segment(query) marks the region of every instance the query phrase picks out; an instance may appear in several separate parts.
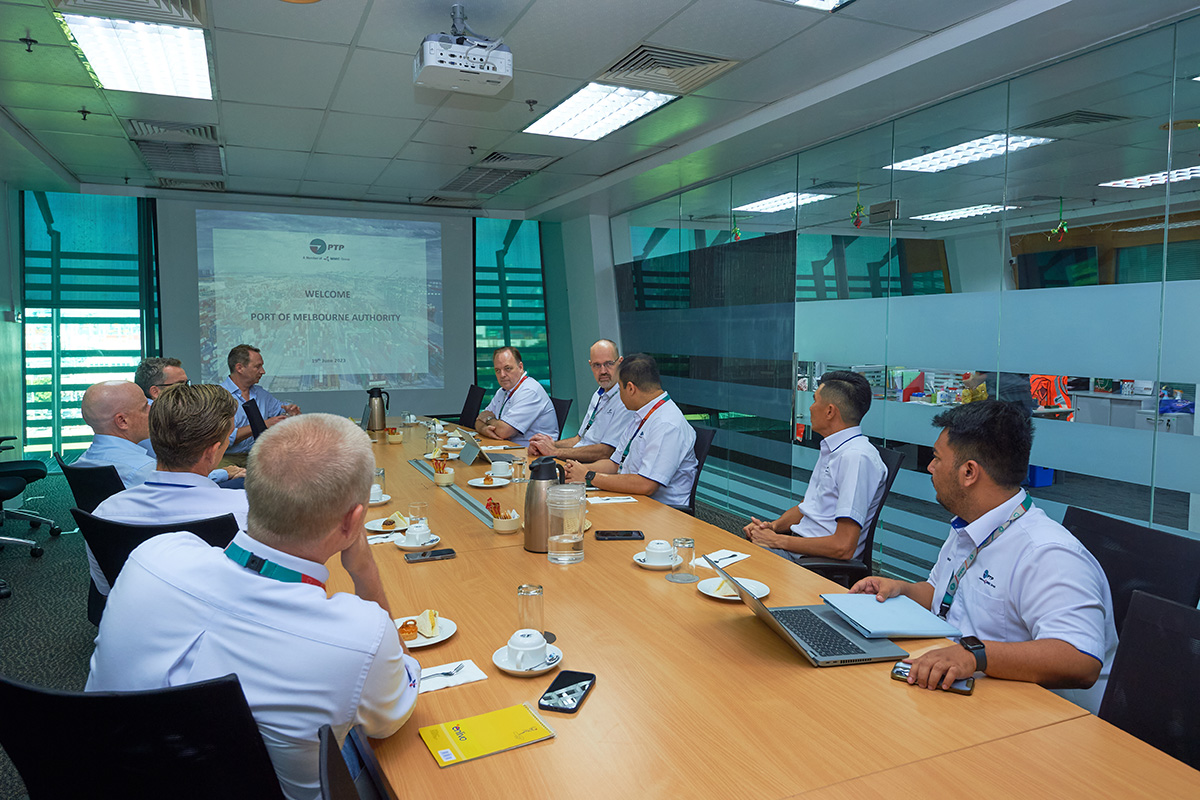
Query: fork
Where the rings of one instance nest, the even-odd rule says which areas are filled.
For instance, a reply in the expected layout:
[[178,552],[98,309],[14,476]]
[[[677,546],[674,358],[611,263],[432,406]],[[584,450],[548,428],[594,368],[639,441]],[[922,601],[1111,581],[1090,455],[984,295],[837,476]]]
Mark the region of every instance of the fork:
[[457,666],[450,670],[422,676],[422,680],[437,677],[445,677],[454,676],[464,668],[466,662],[460,662]]

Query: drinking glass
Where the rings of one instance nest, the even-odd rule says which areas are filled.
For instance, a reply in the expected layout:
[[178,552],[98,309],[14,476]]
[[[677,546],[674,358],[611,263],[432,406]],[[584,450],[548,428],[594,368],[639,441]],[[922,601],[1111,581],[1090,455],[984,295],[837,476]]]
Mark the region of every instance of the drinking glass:
[[672,567],[671,572],[667,577],[668,581],[685,584],[697,582],[699,579],[695,572],[695,568],[692,562],[695,555],[695,544],[693,538],[673,538],[673,543],[678,561]]
[[534,584],[521,584],[517,590],[518,629],[529,629],[541,632],[544,628],[544,599],[543,586]]
[[547,558],[550,563],[559,564],[571,564],[581,562],[584,558],[584,523],[585,501],[578,490],[582,485],[552,485],[547,492],[547,506],[549,522]]
[[428,503],[421,501],[416,501],[409,504],[408,509],[409,525],[415,524],[420,520],[427,521]]
[[374,469],[372,482],[379,485],[381,494],[386,494],[385,475],[385,468],[378,467]]

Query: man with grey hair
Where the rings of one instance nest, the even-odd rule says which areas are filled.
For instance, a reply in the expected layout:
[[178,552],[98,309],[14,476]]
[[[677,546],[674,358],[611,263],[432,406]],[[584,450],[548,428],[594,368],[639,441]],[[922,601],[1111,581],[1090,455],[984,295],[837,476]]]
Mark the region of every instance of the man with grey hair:
[[142,391],[149,402],[153,402],[159,395],[163,389],[171,386],[188,383],[188,377],[179,359],[171,357],[147,357],[141,361],[135,371],[134,382]]
[[[352,725],[362,724],[370,737],[385,738],[396,732],[413,713],[421,668],[400,641],[363,527],[375,460],[366,434],[343,417],[313,413],[286,420],[260,436],[251,454],[246,486],[249,503],[248,527],[222,552],[187,532],[166,534],[143,543],[131,554],[108,600],[91,663],[87,691],[129,691],[179,685],[237,673],[287,798],[313,800],[320,798],[318,729],[328,722],[340,741]],[[336,554],[354,582],[354,594],[326,595],[327,562]]]

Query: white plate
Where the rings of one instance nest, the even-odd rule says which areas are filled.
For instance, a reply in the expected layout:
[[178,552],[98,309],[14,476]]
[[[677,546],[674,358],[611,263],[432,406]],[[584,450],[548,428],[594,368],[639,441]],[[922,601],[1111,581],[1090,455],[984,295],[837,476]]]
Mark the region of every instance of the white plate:
[[511,471],[506,475],[502,475],[497,473],[492,470],[488,470],[485,474],[499,480],[511,481],[512,475],[513,474]]
[[503,646],[494,652],[492,659],[494,665],[498,667],[502,672],[519,677],[530,677],[544,674],[562,665],[562,651],[554,645],[547,645],[547,657],[557,654],[559,658],[554,664],[544,665],[532,670],[520,670],[509,665],[507,646]]
[[463,445],[455,446],[450,445],[446,443],[443,447],[444,450],[455,452],[462,450],[465,445],[465,441]]
[[[438,633],[432,637],[426,637],[418,633],[416,640],[406,641],[402,640],[409,649],[424,647],[439,643],[453,636],[457,630],[457,625],[452,620],[438,616]],[[394,619],[397,629],[407,620],[416,620],[415,615]]]
[[440,536],[433,535],[429,541],[421,545],[408,545],[399,540],[393,542],[397,548],[407,552],[421,552],[435,548],[441,541]]
[[[740,596],[736,594],[731,597],[716,594],[715,590],[723,578],[718,576],[701,580],[697,584],[697,589],[702,593],[710,597],[721,600],[741,601]],[[765,584],[751,579],[735,577],[738,582],[755,596],[760,599],[767,597],[770,591],[769,587]]]
[[387,529],[383,528],[382,524],[387,518],[380,518],[364,523],[367,530],[387,533],[405,530],[408,526],[408,522],[397,523],[393,528]]
[[501,487],[510,483],[510,480],[502,478],[494,478],[492,484],[485,484],[483,478],[478,478],[467,481],[469,485],[478,488],[488,489]]
[[663,564],[650,564],[645,561],[645,555],[644,551],[640,551],[633,556],[634,562],[644,569],[660,571],[669,570],[676,564],[682,563],[682,557],[677,554],[674,557],[673,563]]
[[[444,457],[448,460],[457,460],[459,457],[458,453],[454,452],[446,453],[445,452]],[[433,460],[434,457],[432,453],[424,453],[424,458],[428,460]]]
[[379,500],[375,501],[369,501],[369,505],[372,506],[382,505],[387,503],[391,501],[391,496],[387,494],[383,494]]

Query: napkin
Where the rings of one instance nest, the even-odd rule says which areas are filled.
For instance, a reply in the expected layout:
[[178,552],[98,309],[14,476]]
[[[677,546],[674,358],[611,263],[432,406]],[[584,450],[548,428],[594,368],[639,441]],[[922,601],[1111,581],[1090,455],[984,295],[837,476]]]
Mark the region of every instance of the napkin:
[[[723,549],[707,554],[708,558],[712,559],[721,569],[726,569],[731,565],[743,560],[748,559],[751,555],[726,549]],[[692,566],[698,566],[711,569],[710,565],[705,561],[703,556],[698,556],[692,560]]]
[[368,535],[367,539],[369,544],[381,544],[393,542],[399,533],[399,535],[404,536],[403,532],[390,532],[388,533],[372,535]]
[[[455,661],[443,665],[423,668],[418,694],[486,679],[487,675],[471,660]],[[454,676],[442,676],[426,679],[424,675],[450,671],[460,663],[465,664],[464,668]]]
[[633,496],[606,496],[604,497],[591,497],[587,498],[587,502],[592,504],[615,503],[633,503],[637,501]]

